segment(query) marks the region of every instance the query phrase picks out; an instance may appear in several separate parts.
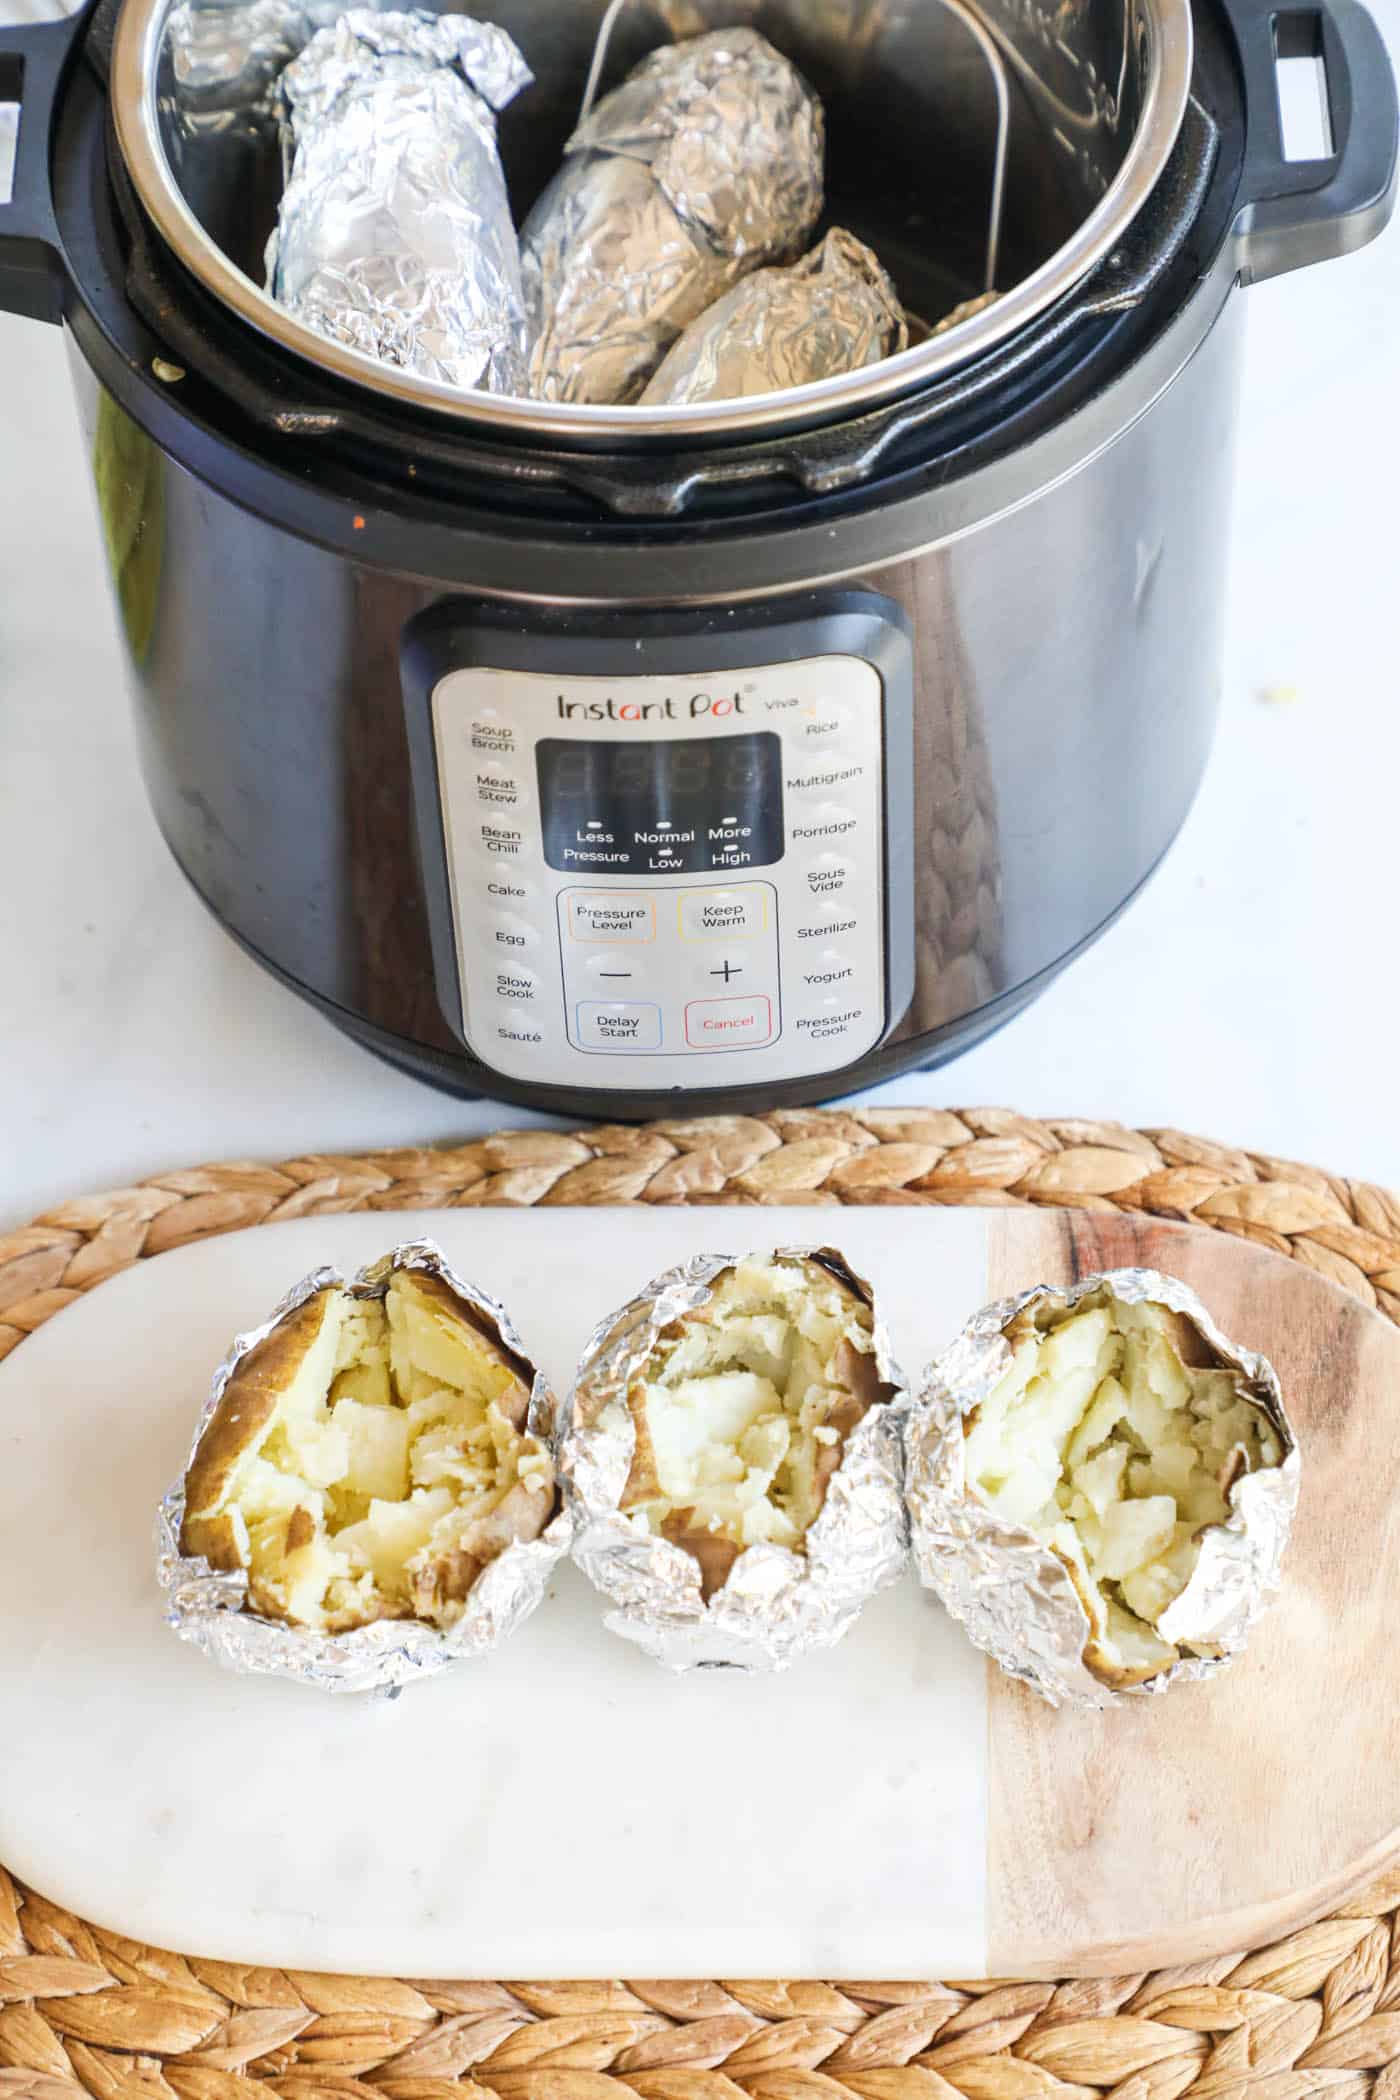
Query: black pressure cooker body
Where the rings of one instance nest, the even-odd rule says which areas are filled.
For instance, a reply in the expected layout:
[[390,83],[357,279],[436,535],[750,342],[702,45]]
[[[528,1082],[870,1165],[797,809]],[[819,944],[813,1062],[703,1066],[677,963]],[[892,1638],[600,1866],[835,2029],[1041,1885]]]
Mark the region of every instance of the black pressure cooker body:
[[[1186,118],[1149,197],[1094,268],[1004,340],[854,411],[717,434],[522,430],[377,393],[300,355],[218,299],[155,228],[112,133],[106,18],[0,32],[0,93],[23,103],[13,203],[0,209],[0,304],[65,323],[129,660],[146,784],[173,856],[224,927],[264,966],[382,1057],[438,1085],[574,1114],[628,1116],[818,1101],[957,1054],[1019,1010],[1124,908],[1177,834],[1206,764],[1217,706],[1243,282],[1344,251],[1378,232],[1394,202],[1397,107],[1376,28],[1350,0],[1294,12],[1200,0]],[[1275,59],[1314,49],[1325,63],[1335,152],[1324,162],[1283,159]],[[221,238],[251,253],[274,205],[249,180]],[[885,242],[909,254],[916,235],[890,221]]]

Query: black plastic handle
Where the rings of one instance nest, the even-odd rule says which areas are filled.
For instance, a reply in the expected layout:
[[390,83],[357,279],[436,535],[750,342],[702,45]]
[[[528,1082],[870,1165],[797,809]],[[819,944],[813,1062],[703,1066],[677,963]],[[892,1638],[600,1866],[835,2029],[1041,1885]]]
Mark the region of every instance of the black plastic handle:
[[59,90],[86,15],[86,9],[62,19],[0,26],[0,101],[19,104],[19,125],[10,200],[0,203],[0,309],[30,318],[57,323],[62,319],[68,277],[54,212],[50,178],[50,141]]
[[[1314,0],[1310,5],[1281,7],[1254,0],[1227,0],[1244,70],[1248,133],[1242,207],[1234,227],[1241,281],[1247,284],[1351,252],[1376,238],[1394,211],[1400,118],[1393,70],[1379,28],[1359,0]],[[1278,72],[1280,58],[1315,55],[1324,68],[1333,153],[1323,158],[1290,161],[1285,155]]]

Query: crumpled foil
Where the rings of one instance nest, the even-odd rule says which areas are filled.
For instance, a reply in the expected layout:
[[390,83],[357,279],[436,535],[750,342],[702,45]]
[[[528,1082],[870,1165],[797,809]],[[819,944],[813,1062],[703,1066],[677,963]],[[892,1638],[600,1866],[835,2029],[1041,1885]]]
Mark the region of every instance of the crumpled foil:
[[[922,1581],[1009,1675],[1026,1683],[1050,1703],[1102,1709],[1216,1676],[1239,1652],[1277,1585],[1299,1490],[1301,1463],[1276,1372],[1265,1358],[1226,1339],[1195,1292],[1177,1278],[1136,1268],[1091,1276],[1067,1290],[1041,1285],[980,1311],[928,1370],[906,1425],[906,1488],[915,1564]],[[1028,1531],[994,1516],[966,1489],[964,1419],[988,1398],[1012,1363],[1004,1331],[1020,1312],[1048,1302],[1068,1310],[1103,1288],[1124,1304],[1156,1303],[1189,1318],[1226,1368],[1237,1370],[1278,1433],[1285,1453],[1282,1465],[1245,1475],[1230,1490],[1231,1517],[1207,1531],[1191,1581],[1155,1625],[1162,1639],[1176,1646],[1190,1641],[1219,1646],[1218,1657],[1187,1657],[1141,1685],[1115,1691],[1099,1682],[1082,1659],[1091,1624],[1062,1562]]]
[[175,102],[186,133],[242,129],[265,138],[277,115],[277,82],[284,68],[303,50],[318,30],[332,25],[345,10],[345,0],[180,0],[167,17],[166,47],[171,63]]
[[902,1489],[901,1419],[908,1400],[904,1378],[893,1361],[871,1287],[831,1248],[775,1249],[775,1258],[817,1261],[872,1308],[875,1362],[882,1381],[896,1388],[889,1402],[872,1407],[850,1435],[802,1554],[770,1544],[751,1545],[738,1556],[723,1588],[705,1603],[698,1564],[688,1551],[651,1533],[644,1516],[624,1514],[619,1507],[635,1450],[635,1427],[626,1397],[629,1385],[668,1325],[709,1302],[713,1280],[743,1257],[705,1254],[665,1273],[594,1331],[585,1348],[573,1389],[562,1411],[558,1458],[560,1477],[575,1521],[574,1560],[613,1606],[604,1623],[674,1671],[727,1666],[748,1671],[781,1671],[807,1653],[840,1641],[870,1597],[898,1578],[908,1559],[908,1531]]
[[566,161],[531,213],[521,237],[525,290],[532,331],[531,392],[542,400],[604,404],[634,403],[677,336],[735,282],[767,264],[794,260],[804,251],[821,213],[824,190],[824,121],[820,104],[792,65],[753,29],[734,27],[658,49],[597,106],[568,142]]
[[669,352],[641,398],[644,406],[693,404],[784,391],[871,365],[908,347],[908,324],[894,286],[875,254],[851,233],[834,228],[817,248],[792,267],[764,269],[729,291],[690,326]]
[[[179,1544],[185,1509],[184,1475],[164,1496],[156,1517],[157,1576],[166,1600],[165,1619],[178,1636],[234,1672],[281,1677],[334,1693],[396,1692],[400,1687],[498,1647],[537,1607],[556,1566],[569,1550],[573,1527],[563,1503],[537,1540],[512,1543],[481,1571],[457,1623],[447,1631],[414,1620],[387,1620],[339,1634],[322,1634],[246,1611],[248,1583],[245,1573],[219,1573],[205,1559],[183,1557]],[[480,1314],[503,1348],[530,1364],[528,1353],[503,1306],[455,1273],[434,1241],[403,1242],[360,1272],[349,1288],[356,1297],[383,1298],[396,1268],[437,1276]],[[299,1280],[263,1324],[238,1336],[217,1371],[187,1458],[187,1471],[204,1430],[240,1362],[291,1312],[323,1289],[344,1285],[340,1271],[325,1266]],[[542,1373],[534,1371],[526,1426],[552,1453],[557,1425],[557,1400]]]
[[284,157],[290,169],[266,259],[269,292],[303,322],[335,342],[440,383],[507,394],[524,391],[527,345],[519,250],[497,148],[495,116],[533,77],[505,31],[461,16],[356,8],[317,33],[281,76]]

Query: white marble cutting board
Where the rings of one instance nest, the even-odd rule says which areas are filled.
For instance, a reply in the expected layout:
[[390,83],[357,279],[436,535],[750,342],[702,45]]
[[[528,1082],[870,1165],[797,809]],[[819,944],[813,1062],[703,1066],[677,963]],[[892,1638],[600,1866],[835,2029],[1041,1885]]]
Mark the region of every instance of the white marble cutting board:
[[[1125,1217],[884,1207],[865,1210],[475,1210],[301,1220],[207,1241],[136,1265],[63,1311],[0,1365],[0,1861],[51,1898],[116,1931],[188,1953],[275,1966],[418,1976],[913,1976],[1124,1971],[1194,1958],[1291,1929],[1396,1851],[1400,1815],[1400,1700],[1384,1602],[1400,1580],[1400,1500],[1388,1427],[1400,1374],[1400,1337],[1311,1271],[1224,1236]],[[592,1325],[651,1275],[692,1253],[833,1239],[877,1285],[897,1353],[913,1373],[981,1303],[1029,1282],[1142,1261],[1187,1277],[1239,1338],[1275,1356],[1304,1445],[1304,1495],[1282,1595],[1239,1665],[1216,1682],[1108,1715],[1056,1715],[991,1670],[911,1578],[874,1602],[843,1645],[772,1680],[716,1671],[676,1679],[604,1629],[596,1595],[566,1566],[540,1610],[502,1653],[384,1699],[349,1699],[224,1672],[170,1634],[153,1575],[152,1514],[183,1462],[213,1364],[300,1274],[328,1259],[347,1270],[420,1233],[510,1306],[527,1343],[562,1386]]]

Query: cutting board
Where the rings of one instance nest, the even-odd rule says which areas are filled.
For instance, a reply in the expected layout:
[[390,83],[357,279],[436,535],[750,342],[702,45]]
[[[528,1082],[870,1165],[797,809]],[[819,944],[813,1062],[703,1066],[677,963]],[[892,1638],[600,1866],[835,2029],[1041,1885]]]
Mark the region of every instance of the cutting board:
[[[1134,1971],[1269,1939],[1329,1909],[1396,1850],[1400,1819],[1400,1713],[1390,1607],[1400,1581],[1395,1441],[1400,1335],[1317,1276],[1248,1243],[1126,1216],[903,1208],[812,1212],[658,1209],[342,1216],[263,1227],[149,1259],[98,1287],[39,1331],[0,1370],[0,1860],[60,1904],[131,1937],[235,1962],[426,1977],[982,1975]],[[417,1232],[436,1236],[457,1266],[502,1298],[560,1385],[592,1323],[656,1271],[693,1253],[831,1238],[878,1287],[898,1356],[915,1372],[977,1306],[1031,1283],[1142,1261],[1193,1282],[1229,1333],[1274,1357],[1304,1448],[1304,1488],[1284,1590],[1240,1664],[1212,1684],[1102,1715],[1055,1714],[991,1669],[911,1577],[872,1605],[844,1645],[776,1679],[669,1675],[604,1629],[599,1601],[573,1568],[562,1568],[543,1608],[503,1653],[384,1700],[332,1699],[300,1686],[228,1676],[163,1625],[152,1565],[151,1512],[181,1462],[214,1362],[299,1274],[327,1259],[351,1268]]]

